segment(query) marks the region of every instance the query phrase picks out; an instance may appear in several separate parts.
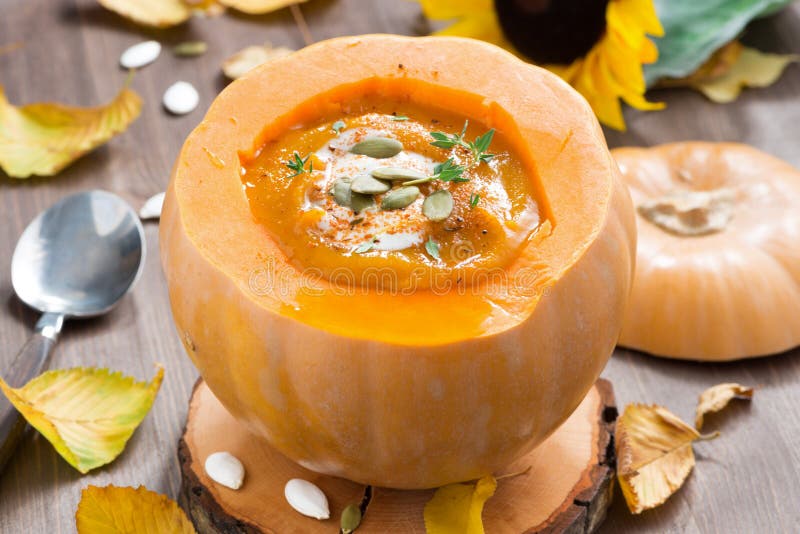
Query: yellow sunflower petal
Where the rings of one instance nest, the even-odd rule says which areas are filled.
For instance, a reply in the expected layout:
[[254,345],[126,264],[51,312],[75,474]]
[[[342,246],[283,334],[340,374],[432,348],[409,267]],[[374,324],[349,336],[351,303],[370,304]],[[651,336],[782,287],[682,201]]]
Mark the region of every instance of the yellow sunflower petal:
[[575,77],[574,86],[587,100],[601,123],[621,131],[626,129],[622,108],[617,94],[609,84],[610,80],[597,75],[598,70],[599,55],[595,49],[583,61]]
[[423,12],[426,17],[435,20],[448,20],[478,14],[493,13],[494,4],[493,0],[419,0]]
[[661,102],[650,102],[640,93],[629,91],[624,87],[617,83],[608,66],[608,59],[604,56],[599,56],[596,69],[593,73],[596,85],[601,86],[600,91],[604,93],[619,95],[628,105],[641,110],[659,110],[665,108],[665,103]]
[[625,12],[628,16],[628,20],[648,34],[661,38],[664,34],[664,29],[658,17],[653,0],[617,0],[611,4],[618,3],[621,10]]
[[496,16],[493,12],[480,15],[464,17],[451,25],[434,33],[437,35],[444,35],[468,37],[485,41],[505,48],[513,52],[513,47],[506,41]]

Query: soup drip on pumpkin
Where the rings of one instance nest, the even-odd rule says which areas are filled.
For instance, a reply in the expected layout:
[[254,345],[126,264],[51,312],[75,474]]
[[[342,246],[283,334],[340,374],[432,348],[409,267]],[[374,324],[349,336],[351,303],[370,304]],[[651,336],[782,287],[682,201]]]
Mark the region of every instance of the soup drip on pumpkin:
[[265,226],[298,268],[320,269],[330,280],[358,286],[428,287],[438,279],[469,286],[495,269],[505,268],[540,225],[532,169],[525,167],[503,134],[445,111],[422,108],[412,103],[364,97],[353,103],[341,104],[314,124],[300,124],[265,143],[252,160],[243,162],[242,180],[254,217]]

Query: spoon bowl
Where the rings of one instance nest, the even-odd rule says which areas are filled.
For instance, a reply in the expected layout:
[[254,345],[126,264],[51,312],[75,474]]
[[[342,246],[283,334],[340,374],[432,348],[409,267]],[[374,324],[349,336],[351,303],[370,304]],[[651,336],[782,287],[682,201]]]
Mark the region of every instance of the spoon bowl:
[[115,195],[102,191],[90,191],[70,196],[58,202],[31,222],[20,238],[12,259],[12,284],[19,298],[28,305],[40,311],[61,314],[70,317],[89,317],[103,314],[111,309],[136,281],[142,270],[144,251],[144,232],[138,217],[128,204]]
[[[96,190],[76,194],[62,199],[33,220],[22,234],[12,257],[12,285],[19,298],[29,306],[43,312],[32,335],[3,376],[11,387],[20,387],[39,374],[46,365],[65,318],[92,317],[106,313],[132,288],[142,271],[145,249],[143,227],[136,213],[124,200],[108,192]],[[0,398],[0,471],[11,456],[25,423],[5,398]]]

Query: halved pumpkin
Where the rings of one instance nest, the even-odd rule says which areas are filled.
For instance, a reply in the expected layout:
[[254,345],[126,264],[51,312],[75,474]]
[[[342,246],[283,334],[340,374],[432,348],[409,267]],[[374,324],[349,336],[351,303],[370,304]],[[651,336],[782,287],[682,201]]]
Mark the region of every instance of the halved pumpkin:
[[[214,393],[236,418],[294,461],[313,470],[371,484],[400,488],[425,488],[473,478],[496,471],[543,441],[577,407],[607,362],[618,336],[634,267],[635,226],[632,205],[588,103],[560,79],[493,46],[468,39],[374,36],[340,38],[322,42],[260,67],[224,90],[184,145],[173,171],[161,220],[161,252],[175,322],[186,349]],[[422,288],[412,293],[391,294],[371,286],[344,293],[324,278],[307,279],[308,266],[298,265],[252,215],[239,173],[265,143],[289,129],[311,125],[323,112],[360,98],[387,97],[455,113],[499,131],[529,168],[543,222],[530,241],[501,271],[503,283],[476,283],[467,291],[434,291]]]
[[775,354],[800,345],[800,171],[783,161],[745,145],[729,143],[685,142],[650,148],[623,148],[612,150],[638,209],[638,246],[636,274],[631,299],[619,344],[661,356],[697,360],[720,361]]

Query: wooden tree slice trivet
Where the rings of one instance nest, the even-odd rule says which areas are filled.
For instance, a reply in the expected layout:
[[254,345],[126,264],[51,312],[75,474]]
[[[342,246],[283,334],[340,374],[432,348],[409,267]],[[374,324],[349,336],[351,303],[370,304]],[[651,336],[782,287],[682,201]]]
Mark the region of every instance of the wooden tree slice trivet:
[[[342,479],[318,474],[297,465],[242,428],[223,407],[201,380],[195,387],[190,403],[186,429],[178,447],[182,474],[181,504],[188,512],[200,534],[265,533],[289,534],[338,533],[341,512],[347,504],[362,502],[366,486]],[[526,474],[499,481],[496,493],[485,505],[483,519],[488,534],[557,532],[584,533],[593,532],[603,520],[612,495],[614,468],[613,426],[617,415],[611,383],[600,379],[570,418],[544,443],[497,475],[518,472],[532,466]],[[434,490],[407,491],[374,488],[357,534],[424,533],[423,510]],[[328,497],[331,513],[330,520],[320,521],[300,515],[289,506],[284,497],[284,484],[291,478],[307,479],[320,487]],[[235,491],[214,483],[205,473],[203,465],[207,456],[216,451],[228,451],[240,459],[246,468],[244,487]]]

